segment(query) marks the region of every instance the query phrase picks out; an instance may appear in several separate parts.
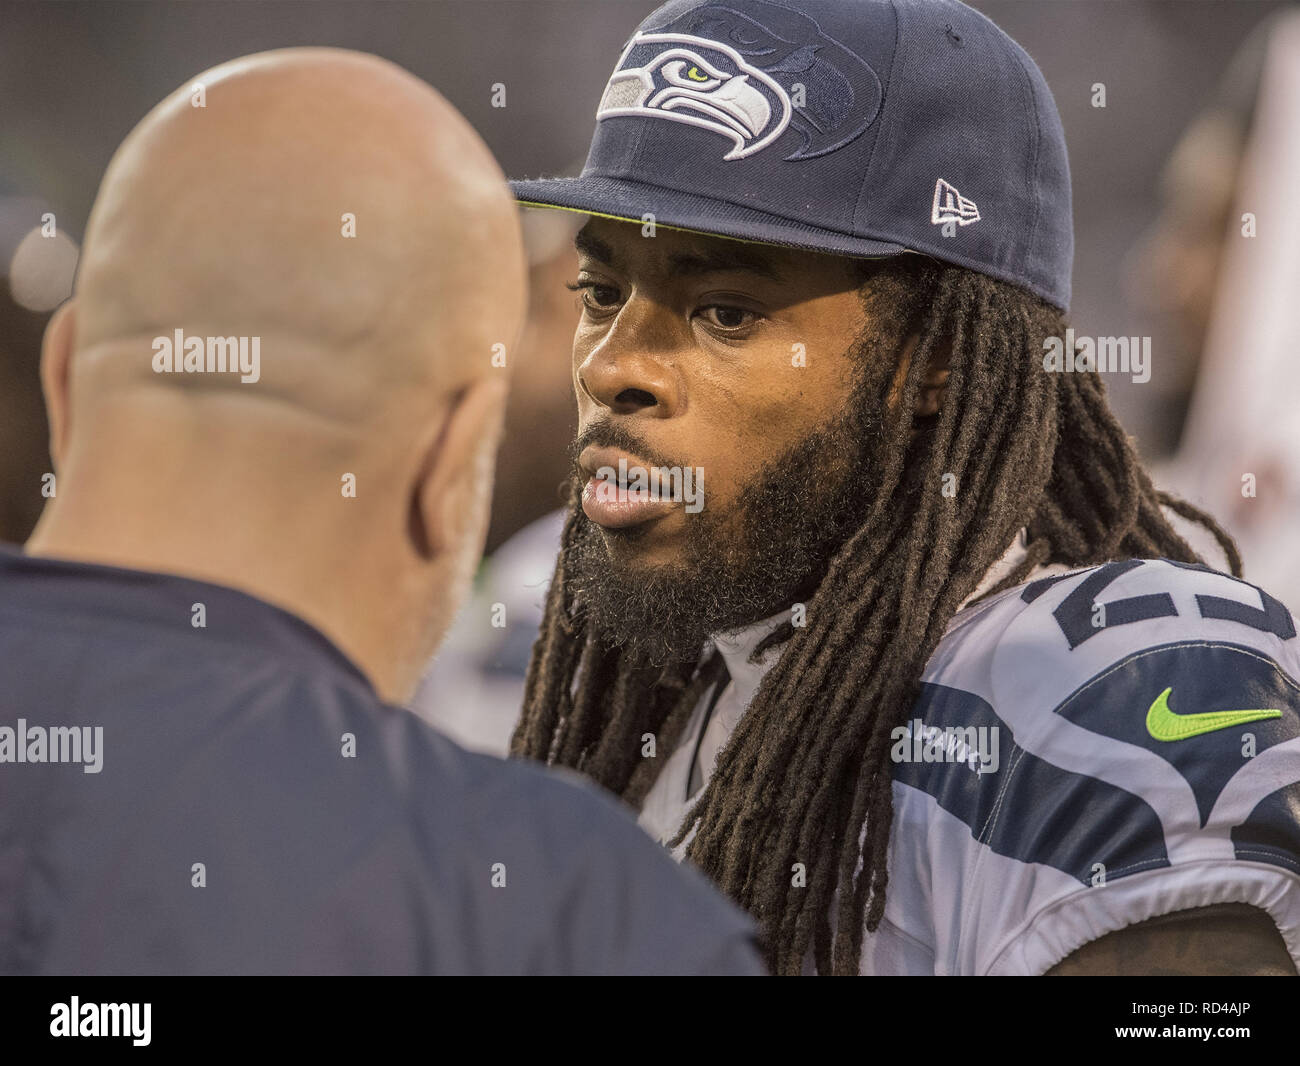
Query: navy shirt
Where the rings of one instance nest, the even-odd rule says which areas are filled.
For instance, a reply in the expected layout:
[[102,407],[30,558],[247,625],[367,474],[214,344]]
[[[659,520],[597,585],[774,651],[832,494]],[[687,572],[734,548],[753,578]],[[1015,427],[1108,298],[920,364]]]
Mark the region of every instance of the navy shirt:
[[384,704],[358,669],[315,629],[293,615],[233,589],[168,575],[32,557],[0,548],[0,972],[76,974],[298,973],[761,973],[750,921],[694,870],[677,866],[614,801],[571,776],[467,752],[407,711]]

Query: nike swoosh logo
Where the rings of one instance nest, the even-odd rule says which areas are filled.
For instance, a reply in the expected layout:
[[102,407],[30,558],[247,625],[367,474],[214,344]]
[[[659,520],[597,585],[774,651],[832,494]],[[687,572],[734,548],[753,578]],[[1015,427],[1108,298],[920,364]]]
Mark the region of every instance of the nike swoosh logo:
[[1260,720],[1280,718],[1282,713],[1279,709],[1230,710],[1191,714],[1177,714],[1169,708],[1168,700],[1173,688],[1166,688],[1154,701],[1149,708],[1146,719],[1147,731],[1154,740],[1165,742],[1173,742],[1237,725]]

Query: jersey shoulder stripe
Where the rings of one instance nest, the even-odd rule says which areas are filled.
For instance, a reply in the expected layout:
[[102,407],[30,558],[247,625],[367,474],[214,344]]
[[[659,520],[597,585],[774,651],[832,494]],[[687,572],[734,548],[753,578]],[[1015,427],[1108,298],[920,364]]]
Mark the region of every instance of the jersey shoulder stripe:
[[[1153,808],[1139,797],[1098,777],[1065,769],[1020,747],[1010,726],[981,697],[954,687],[925,683],[911,722],[894,733],[895,782],[926,792],[944,810],[966,824],[975,843],[1020,863],[1049,865],[1085,885],[1096,874],[1098,862],[1114,876],[1169,865],[1161,822]],[[970,750],[978,758],[962,758]],[[956,748],[957,760],[948,756]]]
[[890,845],[890,884],[881,931],[864,941],[864,972],[1041,973],[1084,943],[1156,915],[1223,902],[1241,902],[1267,910],[1300,963],[1300,641],[1287,609],[1261,589],[1207,568],[1154,560],[1125,560],[1032,581],[959,611],[927,664],[912,715],[892,736],[894,819]]
[[1086,880],[1099,862],[1114,876],[1190,856],[1243,857],[1300,872],[1300,646],[1292,617],[1280,603],[1257,587],[1204,567],[1159,560],[1126,560],[1037,580],[959,614],[927,667],[918,704],[905,730],[908,748],[895,744],[895,779],[925,792],[970,827],[973,838],[1005,856],[1049,865]]

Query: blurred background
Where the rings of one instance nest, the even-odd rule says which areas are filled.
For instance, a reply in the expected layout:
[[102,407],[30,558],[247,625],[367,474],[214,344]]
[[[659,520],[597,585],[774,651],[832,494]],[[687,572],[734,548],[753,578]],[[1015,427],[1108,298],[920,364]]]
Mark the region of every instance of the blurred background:
[[[1290,461],[1300,448],[1300,388],[1282,358],[1292,350],[1285,315],[1300,295],[1300,26],[1294,5],[1262,0],[978,0],[974,4],[1016,39],[1039,64],[1055,96],[1067,135],[1073,178],[1076,245],[1072,323],[1078,335],[1151,337],[1152,373],[1147,383],[1107,375],[1112,402],[1162,484],[1214,510],[1242,542],[1247,576],[1300,610],[1300,573],[1292,530],[1300,516],[1300,484]],[[23,542],[42,508],[42,475],[50,469],[38,374],[39,343],[49,313],[70,291],[79,243],[97,183],[116,145],[155,102],[198,72],[233,56],[297,43],[345,46],[387,56],[437,87],[476,127],[510,176],[575,173],[585,155],[597,101],[624,40],[655,3],[637,0],[443,0],[424,2],[15,2],[0,0],[0,537]],[[426,684],[424,713],[433,702],[476,707],[478,726],[461,738],[497,750],[508,731],[559,529],[553,518],[573,423],[567,351],[575,319],[570,242],[576,216],[531,211],[526,221],[534,286],[529,330],[520,347],[489,544],[496,555],[480,576],[479,592],[443,654],[446,676]],[[509,625],[490,626],[486,607],[505,602]],[[505,86],[505,107],[492,105],[496,85]]]

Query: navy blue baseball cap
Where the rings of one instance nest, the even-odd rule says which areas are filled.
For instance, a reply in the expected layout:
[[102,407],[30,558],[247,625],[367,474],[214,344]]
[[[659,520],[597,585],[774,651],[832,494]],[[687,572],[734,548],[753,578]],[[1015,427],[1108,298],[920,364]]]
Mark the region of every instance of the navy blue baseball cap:
[[1022,286],[1063,310],[1068,308],[1073,250],[1070,178],[1063,130],[1050,91],[1030,56],[987,18],[956,0],[673,0],[645,18],[624,47],[598,105],[594,138],[580,177],[511,181],[516,198],[525,205],[567,209],[706,234],[851,256],[876,257],[916,251]]

